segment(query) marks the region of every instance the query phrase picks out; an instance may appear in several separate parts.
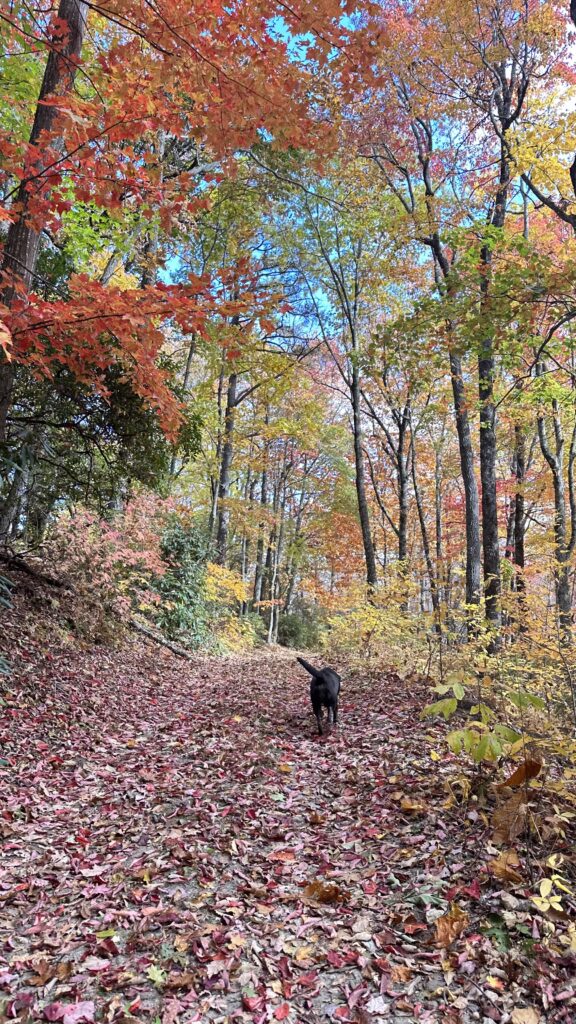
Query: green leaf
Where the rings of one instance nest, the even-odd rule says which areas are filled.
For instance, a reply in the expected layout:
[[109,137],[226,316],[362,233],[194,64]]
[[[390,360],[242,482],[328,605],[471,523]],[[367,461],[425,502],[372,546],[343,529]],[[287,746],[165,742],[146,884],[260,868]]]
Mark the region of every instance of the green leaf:
[[455,683],[452,688],[454,696],[457,700],[461,700],[464,698],[465,692],[464,688],[461,683]]
[[465,742],[465,730],[456,730],[449,733],[447,737],[447,742],[450,750],[456,754],[460,754],[464,748]]
[[545,701],[541,698],[522,690],[518,691],[508,691],[506,694],[507,699],[519,710],[526,710],[529,706],[540,710],[546,707]]
[[521,734],[509,727],[501,723],[497,723],[494,727],[494,733],[504,741],[511,744],[516,742],[521,738]]
[[421,713],[421,717],[430,717],[436,715],[442,715],[446,720],[457,710],[457,702],[456,698],[446,698],[446,699],[439,701],[425,707]]

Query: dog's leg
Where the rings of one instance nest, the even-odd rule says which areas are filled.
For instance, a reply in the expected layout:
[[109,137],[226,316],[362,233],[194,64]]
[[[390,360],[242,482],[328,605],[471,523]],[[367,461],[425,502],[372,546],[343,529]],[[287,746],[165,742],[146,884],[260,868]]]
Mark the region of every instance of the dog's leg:
[[319,735],[323,735],[322,720],[322,710],[320,707],[320,709],[316,711],[316,716],[318,728],[318,731]]
[[332,717],[333,725],[336,726],[338,721],[338,705],[336,701],[332,709]]

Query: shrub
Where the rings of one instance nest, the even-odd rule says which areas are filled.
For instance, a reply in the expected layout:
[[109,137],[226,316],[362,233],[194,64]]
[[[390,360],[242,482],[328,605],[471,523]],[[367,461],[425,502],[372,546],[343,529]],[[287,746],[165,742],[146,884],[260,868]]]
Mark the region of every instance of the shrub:
[[326,636],[325,642],[334,658],[339,658],[353,666],[365,666],[402,665],[408,672],[424,666],[427,653],[425,619],[416,617],[408,611],[409,602],[415,595],[415,584],[403,574],[402,566],[394,570],[389,569],[386,581],[368,600],[364,588],[359,589],[356,594],[351,589],[342,595],[342,609],[335,608],[327,620],[330,631]]
[[303,605],[290,612],[280,613],[278,625],[278,642],[283,646],[299,649],[318,649],[322,644],[324,629],[324,624],[316,608],[312,606]]
[[65,610],[71,627],[87,639],[96,641],[111,639],[121,622],[133,608],[149,605],[155,598],[151,588],[152,579],[161,576],[165,570],[160,548],[162,525],[170,510],[170,503],[149,494],[141,494],[133,499],[109,521],[97,517],[94,513],[82,508],[60,515],[51,529],[45,547],[47,560],[57,575],[62,576],[71,587]]
[[210,562],[207,567],[206,584],[206,597],[209,617],[212,628],[221,648],[225,651],[239,651],[252,649],[265,640],[265,624],[261,617],[254,613],[242,616],[242,610],[249,598],[248,586],[239,573]]
[[192,648],[210,645],[206,591],[207,543],[201,531],[191,523],[184,523],[174,514],[167,524],[161,540],[161,552],[163,563],[163,570],[156,582],[156,588],[160,601],[156,616],[157,625],[170,638]]

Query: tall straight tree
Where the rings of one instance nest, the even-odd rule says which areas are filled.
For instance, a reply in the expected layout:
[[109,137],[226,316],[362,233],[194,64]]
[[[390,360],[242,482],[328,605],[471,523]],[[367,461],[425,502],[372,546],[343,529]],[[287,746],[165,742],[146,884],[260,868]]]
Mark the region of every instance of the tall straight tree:
[[[41,228],[31,210],[31,199],[37,182],[47,175],[51,164],[61,156],[63,141],[57,135],[59,114],[57,100],[65,101],[74,86],[87,23],[88,5],[80,0],[61,0],[56,21],[51,34],[47,59],[29,140],[29,155],[27,163],[21,174],[15,205],[15,216],[10,225],[3,253],[1,295],[4,306],[10,309],[17,298],[23,299],[32,287],[35,279],[40,244]],[[0,442],[5,439],[6,421],[11,402],[14,377],[14,362],[0,350]]]

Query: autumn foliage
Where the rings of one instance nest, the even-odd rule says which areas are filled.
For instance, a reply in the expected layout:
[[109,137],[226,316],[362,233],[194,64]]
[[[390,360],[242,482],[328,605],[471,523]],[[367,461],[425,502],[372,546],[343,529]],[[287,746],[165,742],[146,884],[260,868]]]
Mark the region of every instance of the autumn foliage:
[[[474,1018],[536,1024],[534,987],[499,1015],[497,1001],[514,974],[522,936],[544,961],[574,953],[572,862],[576,689],[574,619],[576,571],[576,83],[573,10],[548,0],[319,2],[135,0],[33,4],[16,1],[0,14],[0,611],[13,623],[30,615],[59,646],[110,659],[143,637],[193,671],[202,729],[193,757],[206,759],[210,800],[203,800],[200,768],[187,790],[182,749],[174,745],[178,816],[186,799],[209,818],[210,841],[193,830],[199,872],[186,896],[188,914],[226,865],[209,856],[245,858],[244,831],[262,827],[269,873],[263,882],[247,870],[231,904],[222,890],[211,896],[224,923],[188,922],[161,957],[129,936],[150,990],[175,993],[159,1024],[191,1019],[304,1020],[364,1021],[391,1013],[394,983],[409,985],[416,967],[391,962],[398,940],[442,951],[434,989],[484,967],[498,944],[517,951],[482,982],[490,995],[473,1006]],[[352,677],[350,714],[357,754],[335,733],[335,813],[347,817],[341,851],[299,875],[299,856],[322,849],[323,810],[302,805],[301,842],[287,824],[301,728],[282,705],[283,760],[271,763],[272,690],[258,691],[250,661],[294,692],[279,646],[310,649]],[[326,964],[358,974],[340,1001],[322,1006],[314,951],[294,944],[317,920],[274,947],[272,979],[245,966],[249,937],[234,926],[248,893],[272,930],[276,892],[288,878],[284,901],[335,920],[315,938]],[[149,920],[177,895],[153,880],[174,858],[178,893],[196,856],[177,819],[121,895]],[[110,993],[131,985],[114,959],[121,949],[107,932],[109,906],[91,915],[89,967]],[[402,859],[420,863],[418,910],[393,912],[382,932],[358,923],[340,948],[345,922],[361,907],[378,914],[394,893],[416,885],[413,873],[393,875]],[[11,994],[7,1017],[90,1022],[94,999],[37,1001]],[[463,864],[444,868],[441,846],[425,827],[429,815],[458,842],[457,818],[466,836]],[[509,886],[515,894],[486,929],[476,914],[481,884]],[[141,779],[140,801],[153,821],[165,805],[146,790],[172,769],[166,760],[148,782],[133,754],[117,763]],[[266,777],[265,821],[229,782],[237,769],[242,787]],[[553,996],[541,985],[538,1006],[569,1022],[573,994]],[[437,1009],[404,990],[399,1010],[433,1023]],[[142,1008],[135,997],[107,1008],[106,1020],[132,1022]],[[466,1024],[466,1006],[451,996],[438,1012],[450,1024]],[[186,745],[192,728],[177,708],[173,744]],[[20,906],[28,881],[12,875],[7,899]],[[0,654],[0,674],[9,681],[19,665],[8,649]],[[211,997],[232,987],[242,977],[236,1009]],[[163,728],[169,720],[169,693],[156,676]],[[308,751],[304,781],[307,790],[323,755]],[[388,818],[402,819],[405,836],[387,845]],[[32,813],[13,792],[9,825]],[[35,964],[46,986],[74,982]],[[186,716],[192,714],[183,679],[174,684]],[[77,868],[100,887],[99,862]],[[35,767],[27,766],[21,785],[35,793]],[[250,733],[247,704],[265,707]],[[27,718],[11,758],[27,749]],[[126,689],[132,702],[139,686],[137,665]],[[142,720],[148,738],[155,717],[146,706]],[[114,708],[108,722],[115,736],[121,717]],[[220,717],[208,724],[212,693]],[[468,859],[480,843],[483,867]],[[135,716],[129,743],[141,743]],[[373,716],[363,734],[360,708]]]

